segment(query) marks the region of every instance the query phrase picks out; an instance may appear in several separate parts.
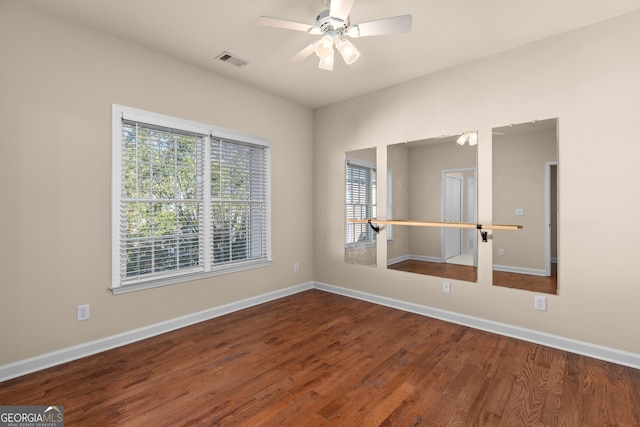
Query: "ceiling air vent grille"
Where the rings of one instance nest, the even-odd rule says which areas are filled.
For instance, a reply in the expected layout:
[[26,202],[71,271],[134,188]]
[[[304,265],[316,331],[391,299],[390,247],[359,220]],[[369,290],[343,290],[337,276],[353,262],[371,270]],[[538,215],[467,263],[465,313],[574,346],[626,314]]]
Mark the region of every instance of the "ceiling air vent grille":
[[224,51],[215,58],[219,60],[233,65],[237,67],[242,67],[248,64],[248,61],[239,57],[228,52]]

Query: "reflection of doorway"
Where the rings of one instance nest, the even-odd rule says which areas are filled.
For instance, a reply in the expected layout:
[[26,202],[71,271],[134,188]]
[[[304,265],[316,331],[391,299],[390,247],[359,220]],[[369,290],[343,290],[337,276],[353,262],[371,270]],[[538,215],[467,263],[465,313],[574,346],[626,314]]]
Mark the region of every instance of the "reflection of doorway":
[[545,276],[550,276],[552,272],[552,263],[557,264],[557,179],[558,161],[549,161],[545,163]]
[[[476,168],[444,169],[442,173],[441,208],[442,212],[441,217],[443,222],[468,222],[475,223],[477,215],[476,208]],[[458,228],[441,227],[441,262],[473,266],[477,266],[476,243],[477,236],[475,228],[471,230]]]
[[[443,222],[461,222],[462,214],[462,179],[448,172],[445,176],[445,190],[443,195],[444,199],[443,209]],[[444,234],[443,247],[445,261],[461,254],[462,240],[461,228],[452,228],[444,227]]]

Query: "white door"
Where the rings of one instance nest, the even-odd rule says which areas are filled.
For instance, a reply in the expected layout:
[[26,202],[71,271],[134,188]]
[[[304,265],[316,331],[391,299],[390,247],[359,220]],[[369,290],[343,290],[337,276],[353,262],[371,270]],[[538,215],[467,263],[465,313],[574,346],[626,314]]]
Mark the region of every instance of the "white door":
[[[445,181],[444,217],[443,222],[462,222],[462,179],[446,174]],[[445,251],[445,260],[461,254],[461,238],[462,236],[460,228],[452,228],[444,227]]]

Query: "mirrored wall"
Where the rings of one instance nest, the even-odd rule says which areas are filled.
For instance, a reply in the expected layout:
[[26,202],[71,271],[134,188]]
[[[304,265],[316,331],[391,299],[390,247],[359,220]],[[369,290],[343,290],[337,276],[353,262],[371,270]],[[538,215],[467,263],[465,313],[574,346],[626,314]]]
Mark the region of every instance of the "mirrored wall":
[[548,119],[494,128],[492,137],[493,205],[493,224],[520,224],[524,227],[516,232],[493,230],[493,285],[545,293],[556,294],[558,290],[557,275],[558,258],[557,254],[558,142],[558,119]]
[[[477,132],[468,132],[464,134],[426,139],[391,145],[387,146],[387,187],[388,191],[387,210],[387,219],[421,221],[466,222],[477,223]],[[387,226],[387,268],[404,272],[475,282],[477,278],[477,230],[443,227],[430,227],[394,225]]]
[[345,263],[369,266],[377,266],[377,251],[376,244],[378,235],[368,223],[353,223],[348,220],[358,220],[370,218],[377,218],[377,182],[376,149],[372,148],[348,151],[345,156]]

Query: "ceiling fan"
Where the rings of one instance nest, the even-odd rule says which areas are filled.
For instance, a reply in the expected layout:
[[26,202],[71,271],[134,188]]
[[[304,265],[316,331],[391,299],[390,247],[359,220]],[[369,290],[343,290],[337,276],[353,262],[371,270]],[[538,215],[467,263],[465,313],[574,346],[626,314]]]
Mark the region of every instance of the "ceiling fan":
[[291,58],[290,62],[298,62],[302,61],[315,52],[320,59],[319,68],[332,71],[334,63],[334,46],[340,53],[347,65],[351,65],[360,57],[360,53],[356,48],[346,37],[353,38],[370,36],[406,33],[411,31],[412,21],[412,14],[387,18],[356,24],[351,24],[349,16],[355,0],[321,0],[328,9],[321,12],[316,18],[316,24],[312,25],[266,16],[261,16],[258,21],[259,25],[302,31],[314,35],[321,35],[321,38],[313,42]]

